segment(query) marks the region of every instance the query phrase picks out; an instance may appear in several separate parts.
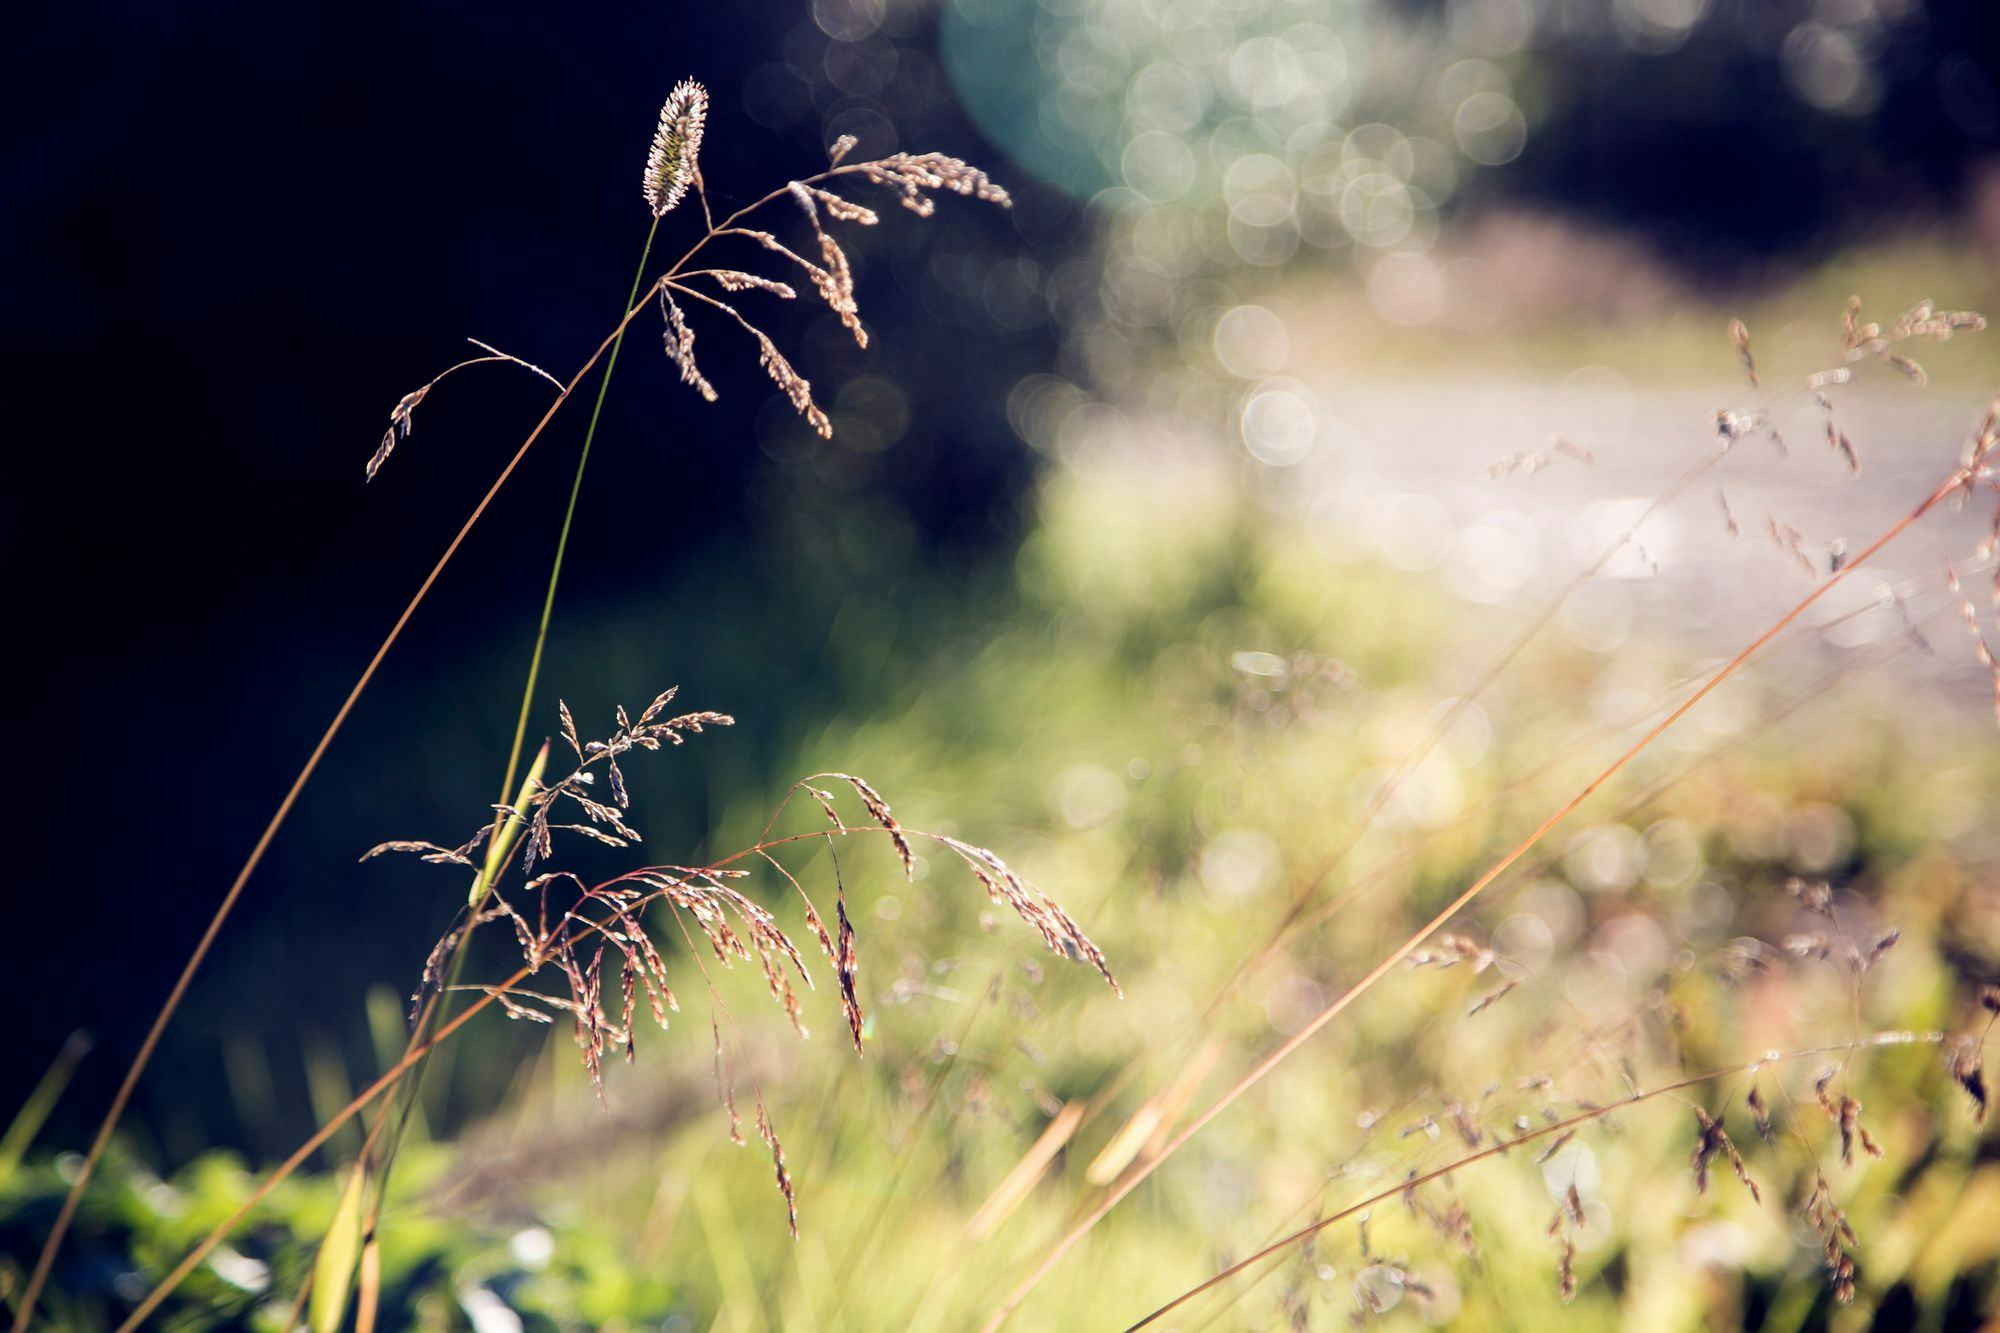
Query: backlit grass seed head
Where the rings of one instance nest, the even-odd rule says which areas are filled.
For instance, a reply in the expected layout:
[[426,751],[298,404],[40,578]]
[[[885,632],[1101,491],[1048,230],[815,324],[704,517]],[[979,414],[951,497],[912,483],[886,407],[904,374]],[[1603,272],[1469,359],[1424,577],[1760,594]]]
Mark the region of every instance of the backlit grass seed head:
[[656,219],[663,216],[684,199],[689,184],[695,179],[708,105],[707,89],[693,80],[684,80],[676,86],[663,106],[650,149],[643,179],[643,194]]
[[899,153],[862,167],[863,174],[872,183],[896,190],[904,207],[926,218],[935,210],[929,192],[942,189],[1005,207],[1011,206],[1011,198],[1003,188],[991,181],[985,172],[957,158],[938,153],[911,154]]

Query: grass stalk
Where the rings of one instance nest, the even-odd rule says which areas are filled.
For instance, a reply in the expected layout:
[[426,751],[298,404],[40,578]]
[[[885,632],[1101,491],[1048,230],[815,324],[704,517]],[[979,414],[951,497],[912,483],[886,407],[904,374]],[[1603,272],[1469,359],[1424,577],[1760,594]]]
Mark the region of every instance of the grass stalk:
[[[1409,777],[1415,773],[1461,718],[1556,619],[1569,595],[1598,576],[1615,556],[1634,541],[1645,524],[1726,458],[1726,451],[1706,454],[1653,498],[1646,508],[1550,599],[1542,612],[1483,667],[1471,685],[1434,718],[1413,747],[1393,766],[1339,843],[1305,876],[1257,950],[1239,960],[1192,1022],[1171,1040],[1151,1046],[1127,1062],[1086,1107],[1082,1123],[1088,1124],[1163,1051],[1174,1050],[1178,1063],[1209,1038],[1229,1001],[1299,934],[1350,900],[1363,883],[1381,878],[1390,867],[1380,866],[1333,901],[1313,909],[1313,900],[1346,863]],[[1105,1151],[1103,1159],[1122,1169],[1143,1141],[1135,1136],[1128,1143],[1131,1153]],[[1420,851],[1422,843],[1405,850],[1402,860]]]
[[0,1186],[5,1186],[70,1081],[77,1066],[88,1053],[92,1043],[87,1033],[79,1030],[70,1034],[47,1069],[0,1138]]
[[[545,596],[504,776],[499,790],[504,801],[514,786],[540,672],[555,600],[583,480],[603,407],[622,346],[622,328],[611,345],[578,458],[549,575]],[[629,311],[637,301],[660,221],[656,215],[649,226],[625,305]]]

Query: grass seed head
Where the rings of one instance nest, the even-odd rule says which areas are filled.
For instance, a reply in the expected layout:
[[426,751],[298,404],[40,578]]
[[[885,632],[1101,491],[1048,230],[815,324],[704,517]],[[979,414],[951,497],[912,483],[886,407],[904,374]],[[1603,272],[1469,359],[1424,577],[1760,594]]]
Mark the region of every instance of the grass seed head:
[[642,193],[655,218],[662,217],[681,202],[698,174],[698,159],[708,107],[707,89],[693,80],[684,80],[675,87],[662,108],[643,174]]

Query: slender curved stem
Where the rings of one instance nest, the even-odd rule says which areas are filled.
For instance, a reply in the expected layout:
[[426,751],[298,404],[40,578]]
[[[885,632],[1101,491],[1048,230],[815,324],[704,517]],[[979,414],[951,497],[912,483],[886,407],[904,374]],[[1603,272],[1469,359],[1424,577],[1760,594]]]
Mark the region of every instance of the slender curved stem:
[[[1337,845],[1303,878],[1261,946],[1241,958],[1184,1030],[1152,1045],[1130,1060],[1093,1096],[1084,1113],[1083,1124],[1090,1123],[1165,1050],[1175,1050],[1183,1057],[1211,1034],[1231,998],[1278,956],[1289,942],[1353,900],[1362,888],[1385,877],[1393,862],[1375,868],[1334,899],[1314,909],[1312,900],[1343,866],[1400,789],[1471,706],[1550,625],[1571,593],[1596,577],[1617,553],[1633,542],[1646,523],[1727,456],[1723,450],[1708,453],[1678,477],[1549,600],[1543,611],[1487,663],[1467,690],[1437,714],[1414,747],[1394,765]],[[1408,859],[1424,844],[1405,849],[1395,860]]]

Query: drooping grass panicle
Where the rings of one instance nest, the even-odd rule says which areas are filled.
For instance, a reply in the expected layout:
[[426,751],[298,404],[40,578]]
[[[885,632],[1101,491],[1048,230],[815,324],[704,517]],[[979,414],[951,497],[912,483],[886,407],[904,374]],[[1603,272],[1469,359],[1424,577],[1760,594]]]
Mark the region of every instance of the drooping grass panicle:
[[675,292],[712,307],[728,315],[754,339],[759,349],[759,364],[795,409],[822,438],[832,438],[832,423],[814,399],[811,383],[792,366],[767,333],[744,317],[734,306],[675,281],[666,285]]
[[366,479],[372,481],[398,444],[412,434],[414,411],[442,380],[457,371],[473,365],[500,362],[518,365],[554,385],[559,395],[565,392],[565,386],[546,371],[523,359],[501,351],[477,339],[467,339],[488,354],[456,363],[398,401],[390,415],[390,424],[365,467]]
[[[830,931],[804,885],[774,853],[792,844],[871,832],[886,834],[906,875],[915,875],[914,837],[925,838],[956,853],[995,896],[1011,903],[1057,953],[1089,964],[1111,981],[1106,958],[1053,898],[1026,884],[993,852],[952,837],[907,831],[872,784],[853,774],[825,773],[795,784],[751,848],[704,866],[649,864],[594,885],[568,870],[533,872],[560,850],[553,835],[571,832],[618,850],[641,841],[629,820],[630,798],[618,761],[636,750],[655,751],[734,719],[707,710],[666,716],[671,690],[658,695],[635,722],[623,707],[615,709],[616,727],[605,740],[583,740],[567,704],[557,702],[558,733],[578,762],[570,775],[551,781],[530,780],[517,804],[502,810],[509,828],[522,828],[520,862],[525,884],[508,889],[488,858],[486,906],[440,941],[424,967],[417,998],[438,987],[461,930],[484,921],[509,921],[521,948],[523,972],[500,983],[462,986],[496,1004],[510,1017],[545,1023],[558,1013],[568,1016],[586,1074],[601,1100],[605,1094],[604,1057],[617,1050],[633,1060],[640,998],[663,1030],[680,1006],[668,984],[668,965],[644,922],[650,910],[668,913],[685,940],[702,942],[719,968],[751,963],[799,1037],[807,1036],[803,1003],[791,980],[816,988],[805,957],[774,913],[737,887],[751,872],[733,863],[748,860],[772,866],[804,904],[807,926],[834,970],[844,1024],[858,1052],[867,1030],[859,991],[856,939],[837,852],[833,856],[836,932]],[[809,792],[833,824],[814,832],[773,837],[771,830],[786,804],[800,791]],[[406,838],[376,846],[363,858],[403,851],[436,863],[468,864],[479,834],[458,849]],[[758,1131],[770,1149],[794,1234],[798,1208],[788,1167],[758,1092]],[[713,1022],[719,1087],[734,1137],[741,1137],[719,1024]],[[866,824],[848,825],[820,779],[850,786],[867,816]],[[560,980],[555,992],[522,984],[547,969]],[[704,963],[702,976],[718,1014],[723,1006]],[[607,778],[609,802],[594,796],[599,771]],[[580,811],[578,822],[556,822],[556,811]]]
[[922,216],[929,217],[934,210],[933,193],[944,190],[1010,208],[1012,201],[1006,190],[992,181],[985,172],[955,157],[933,152],[920,154],[900,153],[863,165],[859,169],[870,182],[896,190],[903,206]]
[[[851,266],[844,250],[822,224],[818,200],[823,197],[832,201],[834,206],[844,205],[844,201],[826,191],[811,189],[796,181],[788,187],[791,195],[813,228],[821,249],[823,267],[808,268],[820,296],[863,349],[868,346],[868,337],[858,317]],[[875,215],[865,210],[849,209],[849,218],[864,218],[871,224]]]
[[[749,239],[804,272],[816,292],[861,348],[869,345],[869,335],[859,316],[853,265],[845,249],[827,226],[828,221],[872,227],[880,221],[876,211],[827,187],[847,176],[895,190],[906,207],[924,217],[934,212],[933,194],[945,190],[1007,207],[1012,203],[1008,193],[979,169],[948,155],[899,153],[875,161],[848,162],[857,141],[845,135],[829,147],[829,169],[791,182],[710,225],[702,243],[723,238]],[[714,401],[714,387],[693,364],[693,334],[677,297],[704,303],[729,316],[756,340],[759,364],[809,426],[824,439],[832,436],[832,423],[813,398],[810,381],[796,369],[765,330],[732,305],[687,284],[705,278],[727,294],[757,291],[788,299],[794,294],[788,283],[737,266],[687,270],[684,261],[664,274],[658,283],[667,352],[683,379],[707,400]],[[699,144],[699,115],[690,99],[669,100],[647,169],[648,198],[666,200],[668,182],[685,177],[700,189],[700,176],[690,157],[684,174],[657,165],[672,162],[690,140]],[[747,215],[782,197],[790,197],[812,230],[820,261],[808,259],[767,230],[739,225]],[[692,136],[669,131],[691,117],[695,123]]]
[[711,403],[717,401],[717,392],[699,369],[694,354],[695,335],[678,303],[672,300],[664,283],[659,290],[659,299],[662,311],[664,344],[668,358],[676,365],[683,383],[693,387],[704,400]]

